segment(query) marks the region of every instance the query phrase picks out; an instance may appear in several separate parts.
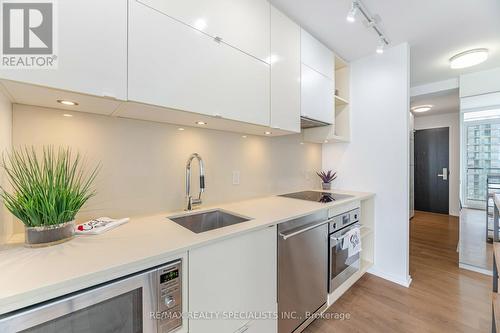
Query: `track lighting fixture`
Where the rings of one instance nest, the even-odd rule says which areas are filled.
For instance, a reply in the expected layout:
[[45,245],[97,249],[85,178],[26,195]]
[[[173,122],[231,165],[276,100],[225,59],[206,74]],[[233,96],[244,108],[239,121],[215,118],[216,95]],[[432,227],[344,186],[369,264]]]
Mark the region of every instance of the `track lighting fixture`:
[[367,27],[373,29],[376,33],[380,40],[380,44],[377,46],[376,53],[379,54],[383,54],[385,47],[390,44],[389,39],[385,35],[382,30],[380,26],[380,17],[371,15],[369,12],[360,0],[353,0],[351,6],[351,8],[348,13],[346,19],[349,22],[355,22],[357,14],[359,13],[365,18]]

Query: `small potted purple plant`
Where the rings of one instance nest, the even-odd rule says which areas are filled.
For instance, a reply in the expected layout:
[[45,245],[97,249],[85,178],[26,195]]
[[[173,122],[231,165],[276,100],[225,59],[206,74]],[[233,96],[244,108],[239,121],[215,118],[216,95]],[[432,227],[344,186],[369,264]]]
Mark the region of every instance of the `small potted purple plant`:
[[336,172],[333,172],[333,170],[327,170],[329,171],[325,171],[317,172],[317,174],[320,178],[322,181],[322,189],[325,190],[331,190],[331,182],[337,178],[337,176]]

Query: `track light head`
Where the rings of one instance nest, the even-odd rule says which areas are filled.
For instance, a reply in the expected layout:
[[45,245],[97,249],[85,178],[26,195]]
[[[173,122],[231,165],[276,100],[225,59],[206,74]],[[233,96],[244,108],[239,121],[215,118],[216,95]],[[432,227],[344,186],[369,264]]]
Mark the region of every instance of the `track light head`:
[[385,49],[385,43],[382,41],[381,41],[376,50],[376,53],[379,54],[383,54]]
[[346,19],[348,22],[352,23],[356,21],[356,17],[358,10],[358,6],[359,6],[357,2],[355,1],[353,1],[351,7],[351,8],[348,13]]

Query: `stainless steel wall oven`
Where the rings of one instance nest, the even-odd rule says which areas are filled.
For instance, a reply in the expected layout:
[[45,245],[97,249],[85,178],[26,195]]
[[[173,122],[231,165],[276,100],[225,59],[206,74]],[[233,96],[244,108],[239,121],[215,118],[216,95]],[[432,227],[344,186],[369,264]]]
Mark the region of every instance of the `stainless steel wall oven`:
[[352,229],[361,227],[359,222],[360,218],[360,209],[358,208],[351,211],[334,217],[329,224],[329,279],[329,293],[331,293],[350,277],[360,269],[360,252],[349,257],[349,252],[344,243],[346,237]]

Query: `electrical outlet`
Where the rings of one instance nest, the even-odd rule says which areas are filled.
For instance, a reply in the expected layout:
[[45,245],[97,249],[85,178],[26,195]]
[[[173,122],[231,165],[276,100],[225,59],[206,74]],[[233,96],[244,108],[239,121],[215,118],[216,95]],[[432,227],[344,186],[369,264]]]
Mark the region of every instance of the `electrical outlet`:
[[232,176],[232,184],[235,185],[239,185],[240,183],[240,171],[233,171]]

